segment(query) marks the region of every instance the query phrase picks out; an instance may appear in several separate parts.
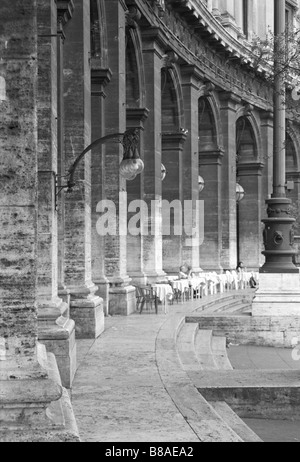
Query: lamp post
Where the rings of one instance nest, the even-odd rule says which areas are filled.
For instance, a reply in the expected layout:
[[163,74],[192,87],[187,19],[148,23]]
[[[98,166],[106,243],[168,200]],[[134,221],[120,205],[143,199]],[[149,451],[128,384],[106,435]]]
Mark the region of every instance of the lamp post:
[[290,216],[290,207],[291,201],[286,197],[285,186],[286,181],[285,162],[285,121],[286,113],[285,106],[286,100],[284,63],[286,51],[285,28],[285,0],[274,0],[274,33],[275,37],[274,46],[274,124],[273,179],[273,192],[270,199],[266,200],[268,218],[262,220],[265,226],[263,233],[265,250],[262,252],[266,259],[265,263],[260,269],[260,273],[297,273],[298,269],[294,265],[292,260],[295,252],[292,248],[293,242],[293,236],[292,225],[295,220]]
[[144,170],[144,164],[139,155],[137,148],[139,140],[139,130],[142,128],[133,128],[121,133],[116,133],[104,136],[96,140],[80,153],[70,168],[66,176],[67,180],[67,184],[57,188],[57,196],[64,188],[70,193],[76,184],[75,177],[76,170],[80,162],[89,151],[100,145],[102,145],[111,140],[115,140],[123,145],[124,151],[123,159],[119,167],[120,175],[124,177],[128,181],[133,179]]

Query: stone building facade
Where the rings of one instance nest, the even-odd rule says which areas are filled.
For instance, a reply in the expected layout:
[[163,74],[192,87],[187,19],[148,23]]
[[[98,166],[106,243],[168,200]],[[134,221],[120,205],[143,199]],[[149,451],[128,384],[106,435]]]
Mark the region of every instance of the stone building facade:
[[[22,0],[16,3],[2,0],[0,6],[0,99],[1,109],[0,204],[1,216],[0,315],[0,439],[76,439],[76,424],[69,428],[60,421],[54,428],[45,411],[50,406],[58,405],[60,414],[71,412],[64,387],[71,387],[76,368],[76,338],[97,338],[105,329],[105,315],[129,315],[135,311],[135,283],[155,281],[170,273],[176,273],[183,262],[188,262],[196,269],[219,271],[235,268],[239,259],[250,269],[257,270],[263,262],[262,219],[266,214],[264,201],[272,192],[273,117],[272,89],[266,78],[266,68],[254,66],[250,43],[257,37],[265,38],[274,18],[272,2],[264,0]],[[80,153],[95,140],[134,127],[140,128],[139,150],[145,166],[142,174],[127,183],[118,173],[123,151],[121,143],[106,143],[84,156],[76,171],[76,186],[69,194],[64,188],[68,170]],[[204,203],[203,243],[192,246],[184,232],[163,234],[166,217],[162,212],[162,201],[192,204],[194,210],[198,200]],[[116,234],[103,236],[96,230],[100,214],[99,202],[105,199],[121,207],[121,193],[127,192],[128,220],[134,215],[133,201],[142,199],[144,206],[140,213],[141,232],[136,235],[119,233],[119,221]],[[286,165],[288,181],[293,181],[293,189],[287,191],[297,210],[300,191],[300,122],[291,114],[287,122]],[[297,26],[298,0],[288,0],[286,18]],[[246,197],[236,207],[236,182],[244,188]],[[205,188],[199,191],[199,176],[204,179]],[[162,164],[168,173],[163,180]],[[29,428],[44,429],[30,433]]]

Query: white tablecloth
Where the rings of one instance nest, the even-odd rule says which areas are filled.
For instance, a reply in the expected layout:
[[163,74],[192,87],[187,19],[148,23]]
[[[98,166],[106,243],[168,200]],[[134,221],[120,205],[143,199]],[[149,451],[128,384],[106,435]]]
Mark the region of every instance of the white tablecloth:
[[165,302],[168,296],[169,296],[173,295],[173,291],[171,286],[168,284],[153,284],[152,287],[159,300],[162,302]]
[[188,279],[179,279],[181,280],[177,280],[173,281],[172,286],[173,284],[173,289],[179,290],[179,291],[183,293],[186,290],[184,289],[189,289],[190,286],[189,281]]
[[193,278],[189,279],[189,283],[193,289],[197,289],[198,288],[202,285],[205,285],[206,283],[206,279],[203,275],[203,277],[198,276],[200,277],[195,276],[197,277],[191,277]]

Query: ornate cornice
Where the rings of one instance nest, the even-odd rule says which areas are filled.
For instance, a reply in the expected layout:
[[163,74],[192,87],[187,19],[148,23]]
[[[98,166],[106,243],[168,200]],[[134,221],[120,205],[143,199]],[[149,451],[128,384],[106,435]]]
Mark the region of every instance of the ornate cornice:
[[[199,31],[195,31],[195,24],[198,24],[201,18],[198,12],[198,19],[190,8],[190,1],[184,1],[184,6],[180,1],[171,2],[167,7],[163,20],[154,13],[148,0],[127,0],[128,2],[137,4],[142,14],[140,25],[143,39],[154,39],[154,31],[157,43],[166,50],[173,50],[179,57],[179,63],[183,68],[187,65],[197,68],[199,73],[205,75],[205,79],[210,81],[220,89],[233,92],[243,100],[261,109],[268,110],[273,106],[272,95],[272,90],[265,80],[257,75],[247,64],[246,54],[248,50],[237,41],[240,51],[239,56],[227,49],[224,39],[219,48],[215,46],[215,41],[209,33],[214,30],[210,27],[204,39]],[[229,41],[235,40],[222,26],[201,2],[197,1],[204,16],[212,20],[215,25],[225,34]]]

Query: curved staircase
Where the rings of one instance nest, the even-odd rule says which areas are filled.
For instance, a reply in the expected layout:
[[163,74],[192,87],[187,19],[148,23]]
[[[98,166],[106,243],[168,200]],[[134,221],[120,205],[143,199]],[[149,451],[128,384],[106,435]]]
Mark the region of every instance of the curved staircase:
[[[214,336],[212,330],[200,330],[198,323],[186,323],[183,314],[178,314],[165,322],[158,335],[156,345],[156,357],[158,369],[166,390],[197,436],[200,442],[260,442],[261,440],[237,415],[223,400],[210,402],[200,393],[194,383],[194,375],[202,371],[213,372],[233,370],[226,353],[226,338],[222,336]],[[251,295],[243,293],[239,294],[233,294],[227,293],[226,295],[209,297],[193,312],[201,315],[223,312],[228,309],[229,313],[248,311],[251,305]]]

